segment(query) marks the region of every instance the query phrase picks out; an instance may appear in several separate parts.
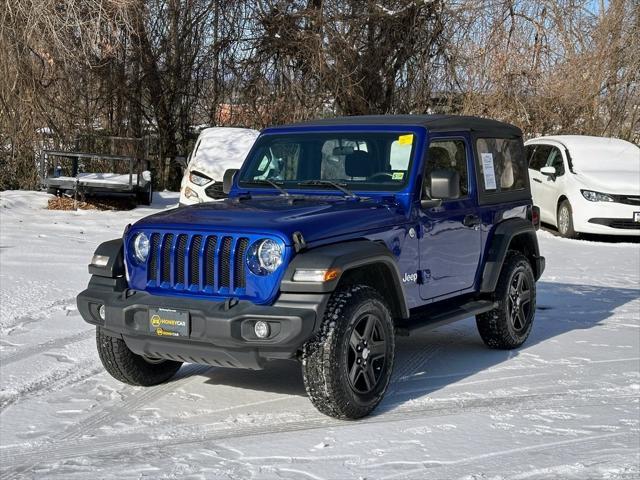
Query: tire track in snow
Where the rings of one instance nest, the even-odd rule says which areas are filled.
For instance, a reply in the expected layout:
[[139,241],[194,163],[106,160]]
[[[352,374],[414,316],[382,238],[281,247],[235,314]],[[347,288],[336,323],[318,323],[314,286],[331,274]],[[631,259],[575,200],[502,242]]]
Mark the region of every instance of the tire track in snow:
[[28,358],[36,354],[45,353],[49,350],[54,349],[61,348],[71,344],[86,340],[95,336],[95,329],[90,329],[69,336],[53,339],[43,343],[28,346],[4,358],[0,358],[0,365],[4,367],[8,365]]
[[[13,446],[0,450],[0,458],[2,465],[10,465],[0,478],[4,480],[16,478],[27,471],[33,466],[42,463],[44,458],[49,463],[85,456],[115,455],[130,450],[169,448],[198,444],[209,441],[216,442],[223,440],[328,428],[353,428],[354,422],[336,420],[322,415],[312,416],[305,413],[306,419],[290,421],[277,419],[278,423],[244,425],[230,424],[220,428],[218,422],[212,425],[203,425],[195,432],[193,426],[173,426],[171,430],[171,438],[167,440],[157,440],[157,431],[152,432],[156,438],[141,436],[141,432],[125,433],[102,437],[82,438],[66,443],[39,444],[28,447],[24,445]],[[406,405],[389,412],[360,420],[358,425],[393,423],[416,419],[451,416],[471,412],[491,411],[500,408],[514,407],[519,410],[529,410],[535,408],[567,408],[567,398],[572,398],[571,403],[572,408],[603,406],[602,399],[607,398],[607,407],[624,406],[632,406],[637,395],[593,395],[591,389],[562,392],[452,400],[439,407]],[[620,432],[620,436],[626,434],[633,436],[635,432]]]
[[79,422],[69,429],[54,437],[55,441],[66,441],[76,439],[94,430],[99,426],[112,424],[115,420],[123,414],[128,414],[138,410],[142,406],[146,405],[162,397],[180,387],[183,387],[188,384],[190,380],[194,380],[196,376],[201,374],[213,367],[207,365],[193,364],[189,364],[182,367],[171,382],[152,387],[144,387],[142,391],[134,393],[124,401],[113,405]]
[[51,314],[51,310],[66,306],[70,304],[75,306],[76,296],[59,299],[43,307],[25,313],[17,317],[10,318],[4,321],[2,327],[6,335],[10,335],[12,331],[23,325],[37,322],[44,318],[48,318]]
[[23,400],[34,397],[78,383],[98,374],[103,370],[102,366],[95,359],[89,359],[81,362],[70,364],[65,368],[47,371],[45,375],[26,384],[20,385],[20,388],[14,391],[4,392],[0,398],[0,414],[4,414],[8,408],[19,400]]

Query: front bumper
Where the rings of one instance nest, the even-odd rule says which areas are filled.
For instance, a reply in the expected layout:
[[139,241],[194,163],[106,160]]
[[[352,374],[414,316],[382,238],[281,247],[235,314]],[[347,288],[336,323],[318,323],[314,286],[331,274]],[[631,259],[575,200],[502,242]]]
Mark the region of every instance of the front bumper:
[[[89,287],[77,296],[78,309],[85,321],[103,328],[104,332],[123,339],[129,348],[136,354],[195,363],[203,363],[217,366],[259,369],[269,360],[294,357],[301,347],[316,331],[319,326],[329,294],[281,294],[273,306],[256,305],[248,301],[213,301],[183,297],[152,295],[146,292],[127,289],[124,278],[113,279],[93,275]],[[149,308],[170,308],[187,311],[190,318],[189,337],[158,337],[149,328]],[[272,335],[266,339],[260,339],[255,336],[253,326],[257,320],[267,321],[271,327]],[[98,312],[100,305],[105,305],[105,320],[101,319]]]
[[640,212],[640,206],[636,205],[628,205],[615,202],[589,202],[580,195],[574,200],[570,200],[572,204],[574,228],[577,232],[591,234],[597,234],[631,236],[640,236],[640,224],[633,221],[635,212]]

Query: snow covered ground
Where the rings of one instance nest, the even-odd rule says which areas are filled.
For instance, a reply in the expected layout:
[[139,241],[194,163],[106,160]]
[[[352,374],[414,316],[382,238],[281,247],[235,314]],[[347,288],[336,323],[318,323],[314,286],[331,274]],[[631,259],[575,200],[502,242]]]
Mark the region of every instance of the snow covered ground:
[[293,361],[274,364],[262,373],[185,364],[174,381],[154,388],[134,388],[118,383],[103,372],[95,350],[93,329],[80,319],[74,297],[88,282],[86,265],[97,243],[120,236],[127,223],[177,202],[176,194],[159,194],[154,205],[128,212],[44,211],[48,195],[34,192],[4,192],[0,194],[0,478],[158,478],[425,479],[628,479],[640,477],[640,244],[567,241],[542,231],[539,236],[548,269],[539,283],[538,312],[531,337],[521,350],[506,352],[485,349],[472,318],[419,336],[398,339],[398,355],[392,384],[386,398],[373,416],[358,422],[337,421],[320,415],[306,399],[299,368]]

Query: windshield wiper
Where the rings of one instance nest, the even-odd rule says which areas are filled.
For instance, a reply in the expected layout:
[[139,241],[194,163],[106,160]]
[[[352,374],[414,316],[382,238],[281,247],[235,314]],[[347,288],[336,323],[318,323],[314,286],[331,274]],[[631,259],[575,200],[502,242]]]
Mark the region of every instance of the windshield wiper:
[[324,180],[317,179],[313,180],[308,180],[296,183],[300,186],[330,186],[334,188],[339,190],[349,197],[353,199],[360,199],[360,197],[350,190],[344,186],[330,180]]
[[255,179],[253,180],[244,181],[243,183],[249,184],[260,185],[269,185],[273,187],[279,191],[283,196],[288,197],[292,195],[286,190],[275,182],[271,180],[267,179]]

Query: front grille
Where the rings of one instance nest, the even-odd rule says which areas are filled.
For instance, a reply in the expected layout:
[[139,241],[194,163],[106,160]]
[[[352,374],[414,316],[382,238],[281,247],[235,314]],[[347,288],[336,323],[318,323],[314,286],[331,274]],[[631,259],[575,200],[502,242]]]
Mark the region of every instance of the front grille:
[[208,197],[212,199],[223,199],[228,197],[228,195],[224,193],[223,188],[223,182],[213,182],[210,186],[205,189],[205,192]]
[[147,286],[170,290],[185,290],[204,293],[235,293],[246,288],[246,279],[245,258],[249,242],[249,238],[232,235],[212,235],[159,233],[155,232],[150,235],[151,249],[148,264]]
[[640,229],[640,222],[636,222],[632,220],[623,219],[601,218],[589,218],[589,223],[597,224],[606,226],[617,229],[636,230]]
[[616,202],[629,205],[640,206],[640,196],[638,195],[633,196],[625,195],[613,195],[614,199]]

